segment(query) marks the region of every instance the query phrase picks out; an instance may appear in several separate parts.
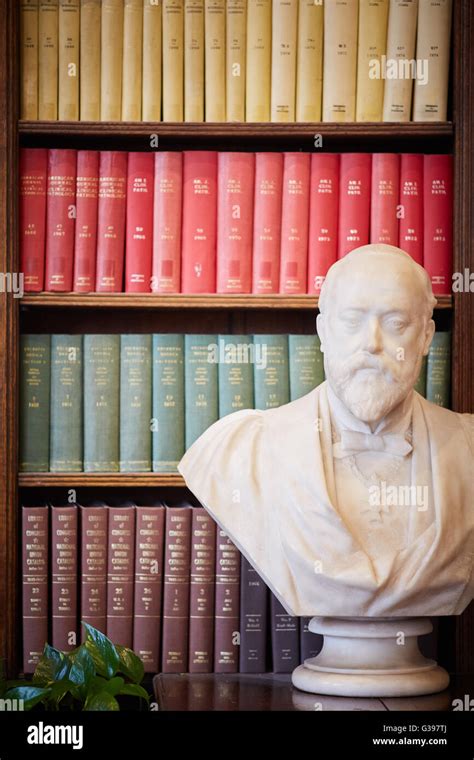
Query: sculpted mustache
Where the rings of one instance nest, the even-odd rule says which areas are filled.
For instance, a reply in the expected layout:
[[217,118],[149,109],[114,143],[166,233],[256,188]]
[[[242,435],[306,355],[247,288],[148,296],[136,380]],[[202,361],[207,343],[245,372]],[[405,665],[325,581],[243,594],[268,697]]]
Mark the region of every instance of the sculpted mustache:
[[384,374],[388,372],[392,374],[397,373],[397,365],[391,361],[382,361],[376,357],[368,356],[353,358],[344,364],[343,371],[352,374],[360,369],[375,369]]

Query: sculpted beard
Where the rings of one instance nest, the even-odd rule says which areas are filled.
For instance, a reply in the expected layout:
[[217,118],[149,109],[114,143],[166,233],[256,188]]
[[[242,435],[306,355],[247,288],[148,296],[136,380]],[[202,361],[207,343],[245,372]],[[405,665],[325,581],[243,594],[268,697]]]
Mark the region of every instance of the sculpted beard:
[[346,360],[341,361],[326,351],[324,361],[326,376],[334,392],[350,411],[359,419],[365,422],[377,421],[385,416],[403,400],[414,386],[420,371],[422,360],[420,354],[415,362],[395,361],[386,355],[378,356],[362,352],[357,353]]

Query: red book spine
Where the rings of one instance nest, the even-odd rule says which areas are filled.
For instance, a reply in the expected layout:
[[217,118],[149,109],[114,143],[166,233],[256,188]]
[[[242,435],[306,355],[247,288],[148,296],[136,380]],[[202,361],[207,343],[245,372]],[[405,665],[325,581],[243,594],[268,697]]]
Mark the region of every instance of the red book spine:
[[255,172],[255,155],[251,153],[219,152],[218,158],[217,269],[217,293],[251,293],[253,213],[253,200]]
[[20,224],[20,268],[24,275],[24,292],[39,292],[43,290],[44,284],[46,208],[47,172],[48,154],[47,149],[35,149],[23,148],[20,152],[19,180],[20,184],[19,212]]
[[453,233],[453,167],[451,155],[424,155],[424,266],[430,276],[434,294],[447,294],[451,293],[452,277]]
[[398,246],[399,236],[398,204],[399,200],[400,158],[398,154],[386,153],[375,153],[372,157],[371,202],[371,219],[370,242],[376,244],[383,244]]
[[30,674],[34,671],[48,639],[48,582],[49,512],[47,507],[22,507],[22,563],[23,567],[22,580],[23,646],[23,671]]
[[133,648],[143,661],[146,672],[157,672],[159,665],[160,644],[161,632],[161,610],[162,596],[165,511],[164,506],[136,507],[135,579],[134,602]]
[[341,258],[354,249],[367,244],[369,239],[371,185],[371,154],[361,153],[345,153],[340,156],[340,190],[338,244],[338,258]]
[[102,151],[100,156],[98,217],[96,286],[96,292],[121,292],[123,280],[125,222],[126,210],[127,152],[109,151]]
[[210,515],[202,508],[194,508],[192,516],[191,569],[190,592],[189,662],[189,673],[210,673],[213,669],[214,606],[215,594],[216,524]]
[[109,513],[108,520],[108,557],[107,580],[107,636],[116,644],[131,648],[132,642],[134,576],[135,511],[135,507],[107,507]]
[[313,154],[311,158],[309,232],[308,255],[308,294],[319,294],[328,270],[337,258],[339,189],[339,166],[340,160],[338,154]]
[[279,283],[281,228],[282,187],[283,179],[283,153],[257,153],[255,165],[254,216],[253,239],[253,262],[252,293],[257,294],[278,293]]
[[417,154],[402,154],[400,166],[400,202],[401,212],[399,227],[399,247],[411,255],[414,260],[421,265],[423,264],[423,218],[424,214],[423,205],[423,155]]
[[78,557],[77,545],[78,533],[78,511],[76,505],[51,508],[52,546],[52,568],[51,572],[52,586],[52,645],[56,648],[68,652],[77,646],[77,591]]
[[125,286],[126,292],[150,292],[152,258],[153,221],[154,155],[150,153],[130,152],[128,158],[127,194],[126,229],[126,263]]
[[75,198],[77,151],[72,149],[50,149],[48,154],[47,203],[46,236],[46,261],[45,290],[50,291],[69,292],[72,288],[75,223]]
[[238,643],[240,628],[240,553],[224,531],[218,528],[217,533],[216,561],[215,639],[214,650],[214,672],[219,673],[234,673],[238,671],[239,653]]
[[198,293],[214,293],[216,288],[216,248],[217,226],[217,153],[204,151],[185,151],[183,162],[183,214],[182,237],[182,292],[187,294]]
[[181,278],[181,241],[182,207],[183,163],[182,153],[176,152],[163,152],[155,154],[154,199],[153,224],[153,263],[152,268],[151,291],[159,293],[179,293]]
[[[107,625],[107,558],[108,512],[105,506],[94,507],[96,506],[84,507],[80,506],[81,526],[81,620],[105,633]],[[85,629],[81,627],[81,639],[85,639]]]
[[189,619],[191,528],[192,509],[188,507],[166,507],[166,514],[163,607],[163,622],[162,671],[166,673],[179,673],[186,672],[188,661],[188,637]]
[[301,294],[306,293],[307,285],[307,267],[309,215],[310,154],[303,153],[284,153],[282,202],[281,244],[280,263],[280,293],[295,294]]
[[76,203],[76,214],[73,287],[74,292],[93,292],[95,287],[96,247],[97,243],[98,192],[99,180],[99,151],[81,150],[77,154]]

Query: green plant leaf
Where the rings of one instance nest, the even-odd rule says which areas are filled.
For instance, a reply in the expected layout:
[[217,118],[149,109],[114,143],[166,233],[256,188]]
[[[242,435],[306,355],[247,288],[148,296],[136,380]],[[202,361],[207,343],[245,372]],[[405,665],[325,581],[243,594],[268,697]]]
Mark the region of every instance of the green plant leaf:
[[131,696],[135,696],[144,699],[148,704],[150,699],[149,695],[144,688],[139,685],[134,683],[124,684],[123,688],[118,692],[118,696],[125,695]]
[[54,681],[58,681],[66,675],[69,668],[69,661],[67,655],[63,652],[54,648],[48,644],[45,644],[43,652],[35,669],[33,676],[33,683],[39,686],[45,686]]
[[88,624],[83,622],[87,635],[85,645],[93,660],[97,673],[107,678],[111,678],[117,671],[120,662],[117,650],[111,640],[102,633]]
[[50,695],[50,688],[43,688],[35,686],[20,686],[9,690],[6,692],[5,699],[18,700],[23,700],[23,709],[26,711],[30,710],[37,704],[45,700]]
[[120,662],[118,669],[133,682],[138,684],[143,680],[144,674],[144,666],[142,661],[131,649],[117,645],[116,649],[117,649]]
[[59,709],[59,704],[69,692],[75,700],[82,701],[80,693],[75,683],[66,678],[64,678],[50,685],[50,695],[48,699],[48,703],[52,703],[55,709]]
[[88,686],[95,674],[95,665],[92,657],[85,644],[83,644],[70,654],[71,665],[68,676],[69,680],[75,684],[82,699],[86,697]]
[[119,711],[119,705],[116,699],[108,691],[101,691],[96,694],[91,695],[86,701],[84,708],[84,711]]

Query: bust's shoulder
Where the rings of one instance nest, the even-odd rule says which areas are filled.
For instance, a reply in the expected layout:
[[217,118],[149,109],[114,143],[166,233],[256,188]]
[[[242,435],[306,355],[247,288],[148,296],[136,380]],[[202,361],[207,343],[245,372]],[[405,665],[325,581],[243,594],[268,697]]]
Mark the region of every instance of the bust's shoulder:
[[471,447],[474,446],[474,414],[456,412],[438,405],[426,399],[416,392],[415,396],[423,412],[425,418],[433,428],[441,431],[456,431],[466,436]]

